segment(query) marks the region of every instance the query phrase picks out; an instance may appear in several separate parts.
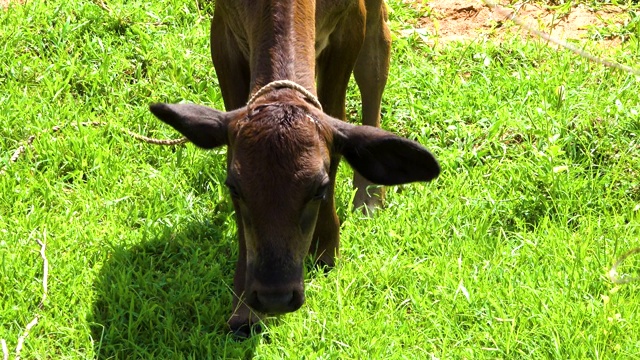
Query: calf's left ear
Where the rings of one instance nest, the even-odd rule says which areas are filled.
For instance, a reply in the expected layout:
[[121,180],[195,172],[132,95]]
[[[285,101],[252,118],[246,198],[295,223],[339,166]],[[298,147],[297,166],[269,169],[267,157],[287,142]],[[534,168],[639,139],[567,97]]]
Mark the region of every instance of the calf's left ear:
[[193,104],[173,104],[158,103],[150,105],[150,110],[157,118],[170,125],[185,136],[186,138],[197,146],[206,149],[210,149],[228,144],[228,124],[234,117],[238,111],[226,112],[221,111],[205,106]]
[[371,182],[382,185],[395,185],[420,181],[430,181],[436,178],[440,172],[440,167],[435,157],[419,143],[393,134],[375,127],[367,126],[357,126],[331,118],[329,122],[333,129],[334,143],[336,150],[342,154],[349,164],[363,176]]

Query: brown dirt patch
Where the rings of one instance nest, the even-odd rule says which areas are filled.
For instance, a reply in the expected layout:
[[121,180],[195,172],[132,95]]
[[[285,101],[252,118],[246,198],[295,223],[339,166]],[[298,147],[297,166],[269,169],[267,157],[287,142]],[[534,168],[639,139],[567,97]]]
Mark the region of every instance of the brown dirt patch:
[[[496,11],[489,8],[481,0],[433,0],[429,2],[425,1],[406,0],[405,4],[428,14],[417,21],[416,28],[403,31],[403,35],[417,32],[426,41],[434,44],[455,41],[464,41],[475,40],[484,38],[489,39],[501,40],[515,32],[524,33],[520,28],[510,21],[506,21],[508,15],[513,13],[530,27],[537,30],[545,32],[557,39],[564,40],[579,40],[588,39],[591,34],[590,29],[597,27],[601,28],[622,25],[628,16],[622,9],[615,7],[604,7],[597,11],[593,11],[582,4],[569,8],[564,12],[550,10],[535,4],[513,5],[505,5],[504,11]],[[613,38],[598,40],[607,46],[620,44],[620,38]]]
[[0,0],[0,9],[5,9],[9,7],[9,4],[14,3],[22,4],[26,0]]
[[[587,40],[591,34],[590,28],[603,28],[623,25],[628,16],[623,10],[615,6],[603,7],[596,12],[581,4],[570,8],[564,12],[551,10],[535,4],[513,5],[505,4],[501,11],[488,8],[481,0],[403,0],[405,5],[429,14],[418,19],[415,28],[403,30],[401,35],[419,34],[423,40],[430,44],[446,43],[453,41],[470,41],[480,39],[502,40],[516,32],[530,37],[527,31],[507,20],[507,16],[515,12],[516,16],[532,28],[549,34],[558,40]],[[622,41],[617,36],[598,40],[598,45],[611,46],[618,46]],[[0,9],[6,9],[11,4],[22,4],[27,0],[0,0]]]

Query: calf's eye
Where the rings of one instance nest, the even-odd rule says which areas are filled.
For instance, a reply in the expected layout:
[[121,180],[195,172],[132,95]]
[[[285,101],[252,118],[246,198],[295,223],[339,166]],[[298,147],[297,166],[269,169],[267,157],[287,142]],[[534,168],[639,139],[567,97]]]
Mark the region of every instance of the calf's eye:
[[316,190],[312,198],[312,200],[325,200],[326,198],[329,186],[329,183],[327,183],[319,186]]
[[226,185],[229,191],[232,198],[236,199],[240,198],[240,193],[236,187],[232,184],[228,183],[226,183]]

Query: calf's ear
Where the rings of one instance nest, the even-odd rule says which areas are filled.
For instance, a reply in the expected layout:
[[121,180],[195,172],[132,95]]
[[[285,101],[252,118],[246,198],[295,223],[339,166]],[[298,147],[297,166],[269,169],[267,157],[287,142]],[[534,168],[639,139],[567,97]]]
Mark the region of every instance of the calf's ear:
[[337,151],[342,154],[349,164],[363,176],[373,183],[384,185],[394,185],[420,181],[430,181],[436,178],[440,172],[440,167],[435,157],[419,143],[393,134],[375,127],[367,126],[356,126],[330,117],[329,121],[333,129],[334,145]]
[[200,148],[210,149],[228,144],[228,127],[229,121],[235,116],[234,112],[225,112],[213,109],[205,106],[193,104],[173,104],[158,103],[150,105],[150,111],[159,119],[168,124],[181,133],[190,141]]

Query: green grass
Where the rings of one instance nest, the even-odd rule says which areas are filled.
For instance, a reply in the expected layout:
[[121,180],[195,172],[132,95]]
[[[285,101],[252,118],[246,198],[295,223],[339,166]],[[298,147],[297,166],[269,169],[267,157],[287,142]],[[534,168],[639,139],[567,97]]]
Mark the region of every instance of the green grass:
[[[136,142],[121,131],[121,127],[162,138],[178,136],[148,113],[147,104],[158,101],[189,101],[223,108],[208,50],[209,8],[189,1],[113,1],[102,7],[89,1],[34,1],[0,12],[0,162],[0,266],[0,339],[6,339],[11,354],[27,323],[38,313],[41,317],[28,336],[21,354],[24,359],[141,358],[299,358],[584,359],[633,359],[640,351],[640,284],[614,286],[605,275],[617,257],[640,244],[640,78],[599,66],[564,51],[557,52],[536,41],[475,42],[430,48],[417,37],[400,37],[400,30],[411,25],[416,14],[399,0],[390,2],[394,45],[391,74],[383,104],[383,127],[423,143],[437,155],[444,171],[436,182],[389,188],[386,208],[369,220],[350,210],[351,170],[344,164],[339,172],[338,203],[342,225],[342,258],[328,275],[307,274],[307,303],[298,311],[267,322],[265,334],[238,343],[228,334],[224,323],[231,311],[231,287],[236,250],[232,206],[224,186],[224,151],[204,152],[191,145],[169,149]],[[621,48],[597,52],[634,67],[640,63],[637,28],[626,27]],[[49,295],[41,310],[38,305],[42,295],[42,261],[37,240],[47,241]],[[16,163],[10,163],[11,154],[32,135],[37,136]],[[356,119],[359,101],[352,85],[347,110]],[[640,265],[637,255],[623,265],[629,270]],[[92,120],[107,124],[97,127],[81,125]],[[55,133],[51,127],[67,125]]]

